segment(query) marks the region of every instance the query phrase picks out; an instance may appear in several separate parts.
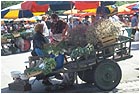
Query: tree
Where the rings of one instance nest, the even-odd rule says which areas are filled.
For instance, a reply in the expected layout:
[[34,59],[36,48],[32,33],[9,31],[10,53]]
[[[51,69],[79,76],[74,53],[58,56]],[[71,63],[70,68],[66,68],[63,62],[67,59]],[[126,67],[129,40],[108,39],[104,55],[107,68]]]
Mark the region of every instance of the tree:
[[137,2],[139,1],[117,1],[115,5],[120,6],[126,4],[128,4]]
[[24,1],[1,1],[1,9],[3,9],[10,6],[18,4]]

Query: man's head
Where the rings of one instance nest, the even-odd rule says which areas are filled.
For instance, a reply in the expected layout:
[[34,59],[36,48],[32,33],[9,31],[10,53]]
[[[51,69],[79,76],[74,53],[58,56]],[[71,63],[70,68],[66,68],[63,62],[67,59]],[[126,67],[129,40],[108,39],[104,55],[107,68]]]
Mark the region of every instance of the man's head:
[[85,19],[88,19],[89,18],[88,14],[86,17],[85,15]]
[[43,15],[42,18],[43,21],[46,21],[48,17],[47,15]]
[[138,17],[138,13],[135,13],[132,15]]
[[43,33],[43,24],[40,24],[40,23],[36,25],[34,30],[36,31],[34,32],[38,32]]
[[52,13],[51,18],[53,22],[57,22],[59,18],[57,14],[53,14]]

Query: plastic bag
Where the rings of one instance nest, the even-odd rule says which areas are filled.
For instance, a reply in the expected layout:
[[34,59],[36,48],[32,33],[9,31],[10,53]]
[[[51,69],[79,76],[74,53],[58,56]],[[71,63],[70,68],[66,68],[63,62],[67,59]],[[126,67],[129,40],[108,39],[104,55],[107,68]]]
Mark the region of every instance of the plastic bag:
[[136,31],[134,38],[135,41],[139,41],[139,31]]

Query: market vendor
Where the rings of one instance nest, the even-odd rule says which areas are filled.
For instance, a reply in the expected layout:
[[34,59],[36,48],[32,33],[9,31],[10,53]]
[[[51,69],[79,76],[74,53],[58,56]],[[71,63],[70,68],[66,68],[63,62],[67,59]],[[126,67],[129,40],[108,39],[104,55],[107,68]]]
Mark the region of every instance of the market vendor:
[[38,24],[34,27],[36,28],[34,29],[36,33],[35,34],[33,37],[33,51],[30,53],[34,56],[44,56],[44,55],[41,49],[43,49],[44,44],[48,43],[48,40],[47,42],[43,34],[43,24]]
[[66,33],[68,29],[68,24],[65,22],[61,20],[59,20],[59,18],[57,14],[52,14],[51,16],[52,22],[51,31],[53,34],[53,39],[59,41],[61,41],[66,38]]

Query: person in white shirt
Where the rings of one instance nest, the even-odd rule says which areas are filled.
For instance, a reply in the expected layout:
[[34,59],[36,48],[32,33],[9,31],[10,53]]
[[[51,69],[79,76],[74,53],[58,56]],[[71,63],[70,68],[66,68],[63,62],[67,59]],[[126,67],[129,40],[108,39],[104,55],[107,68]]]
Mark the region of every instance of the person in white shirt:
[[114,16],[110,16],[109,19],[113,22],[120,22],[119,17],[116,15],[112,15]]
[[43,24],[43,35],[46,37],[50,36],[49,35],[49,31],[45,21],[47,21],[47,17],[48,18],[45,14],[44,16],[43,14],[41,24]]

